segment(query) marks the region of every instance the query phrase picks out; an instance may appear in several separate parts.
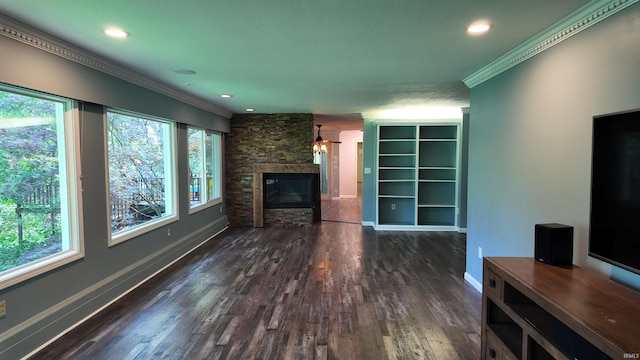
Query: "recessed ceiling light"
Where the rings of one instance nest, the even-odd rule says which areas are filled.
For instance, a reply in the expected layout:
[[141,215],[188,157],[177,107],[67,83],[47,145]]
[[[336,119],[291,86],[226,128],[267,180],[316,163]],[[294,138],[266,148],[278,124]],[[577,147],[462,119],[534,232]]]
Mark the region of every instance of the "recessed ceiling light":
[[173,72],[183,75],[192,75],[196,74],[196,71],[188,69],[182,69],[178,70],[176,70]]
[[221,94],[220,97],[225,98],[230,98],[234,96],[230,94],[229,94]]
[[248,112],[253,112],[256,110],[253,108],[246,108],[245,110]]
[[491,29],[492,26],[488,23],[484,22],[477,22],[472,24],[467,28],[467,32],[471,34],[481,34],[486,32]]
[[117,28],[108,28],[104,30],[105,34],[111,37],[118,38],[125,38],[130,36],[130,33],[121,29]]

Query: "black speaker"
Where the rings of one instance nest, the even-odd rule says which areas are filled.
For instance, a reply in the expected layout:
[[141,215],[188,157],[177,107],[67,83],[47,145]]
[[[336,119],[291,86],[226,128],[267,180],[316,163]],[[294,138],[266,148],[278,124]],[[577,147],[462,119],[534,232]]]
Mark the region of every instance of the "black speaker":
[[548,224],[535,224],[535,250],[534,254],[535,260],[557,266],[571,266],[573,257],[573,227],[555,223]]

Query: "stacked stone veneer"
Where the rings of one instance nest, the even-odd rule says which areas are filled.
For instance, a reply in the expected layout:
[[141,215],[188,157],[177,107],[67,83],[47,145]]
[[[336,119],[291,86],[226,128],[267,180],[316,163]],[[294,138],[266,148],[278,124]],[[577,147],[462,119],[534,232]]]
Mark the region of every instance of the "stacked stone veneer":
[[[254,226],[253,201],[254,164],[313,164],[311,145],[313,138],[313,119],[312,114],[236,114],[230,120],[230,132],[225,139],[226,202],[228,219],[231,226]],[[311,211],[307,209],[272,209],[280,211],[265,211],[264,216],[263,226],[307,225],[311,223]]]

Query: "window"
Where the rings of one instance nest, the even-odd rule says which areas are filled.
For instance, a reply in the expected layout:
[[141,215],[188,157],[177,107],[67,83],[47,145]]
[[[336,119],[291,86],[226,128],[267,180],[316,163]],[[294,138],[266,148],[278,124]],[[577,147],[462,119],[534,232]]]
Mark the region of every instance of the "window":
[[81,191],[79,191],[78,120],[71,100],[0,85],[0,288],[4,288],[82,257]]
[[118,243],[175,220],[177,216],[175,189],[175,144],[174,126],[170,122],[145,116],[108,110],[106,119],[107,139],[109,211],[111,228],[111,244]]
[[192,128],[188,128],[189,146],[189,191],[191,208],[196,208],[205,205],[219,203],[221,200],[221,176],[220,165],[221,161],[220,138],[220,134],[199,129]]

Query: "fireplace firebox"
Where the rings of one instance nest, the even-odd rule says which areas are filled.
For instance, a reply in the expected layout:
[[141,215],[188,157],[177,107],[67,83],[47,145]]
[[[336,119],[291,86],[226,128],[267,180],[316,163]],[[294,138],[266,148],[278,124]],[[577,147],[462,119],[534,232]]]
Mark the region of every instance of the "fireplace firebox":
[[312,208],[314,204],[314,180],[316,174],[306,173],[263,173],[263,189],[264,199],[263,204],[264,208],[276,209],[291,208]]
[[[302,226],[309,226],[313,223],[321,221],[321,208],[319,172],[319,164],[296,164],[258,163],[253,166],[253,227],[276,226],[287,226],[291,225]],[[287,181],[296,179],[300,181]]]

